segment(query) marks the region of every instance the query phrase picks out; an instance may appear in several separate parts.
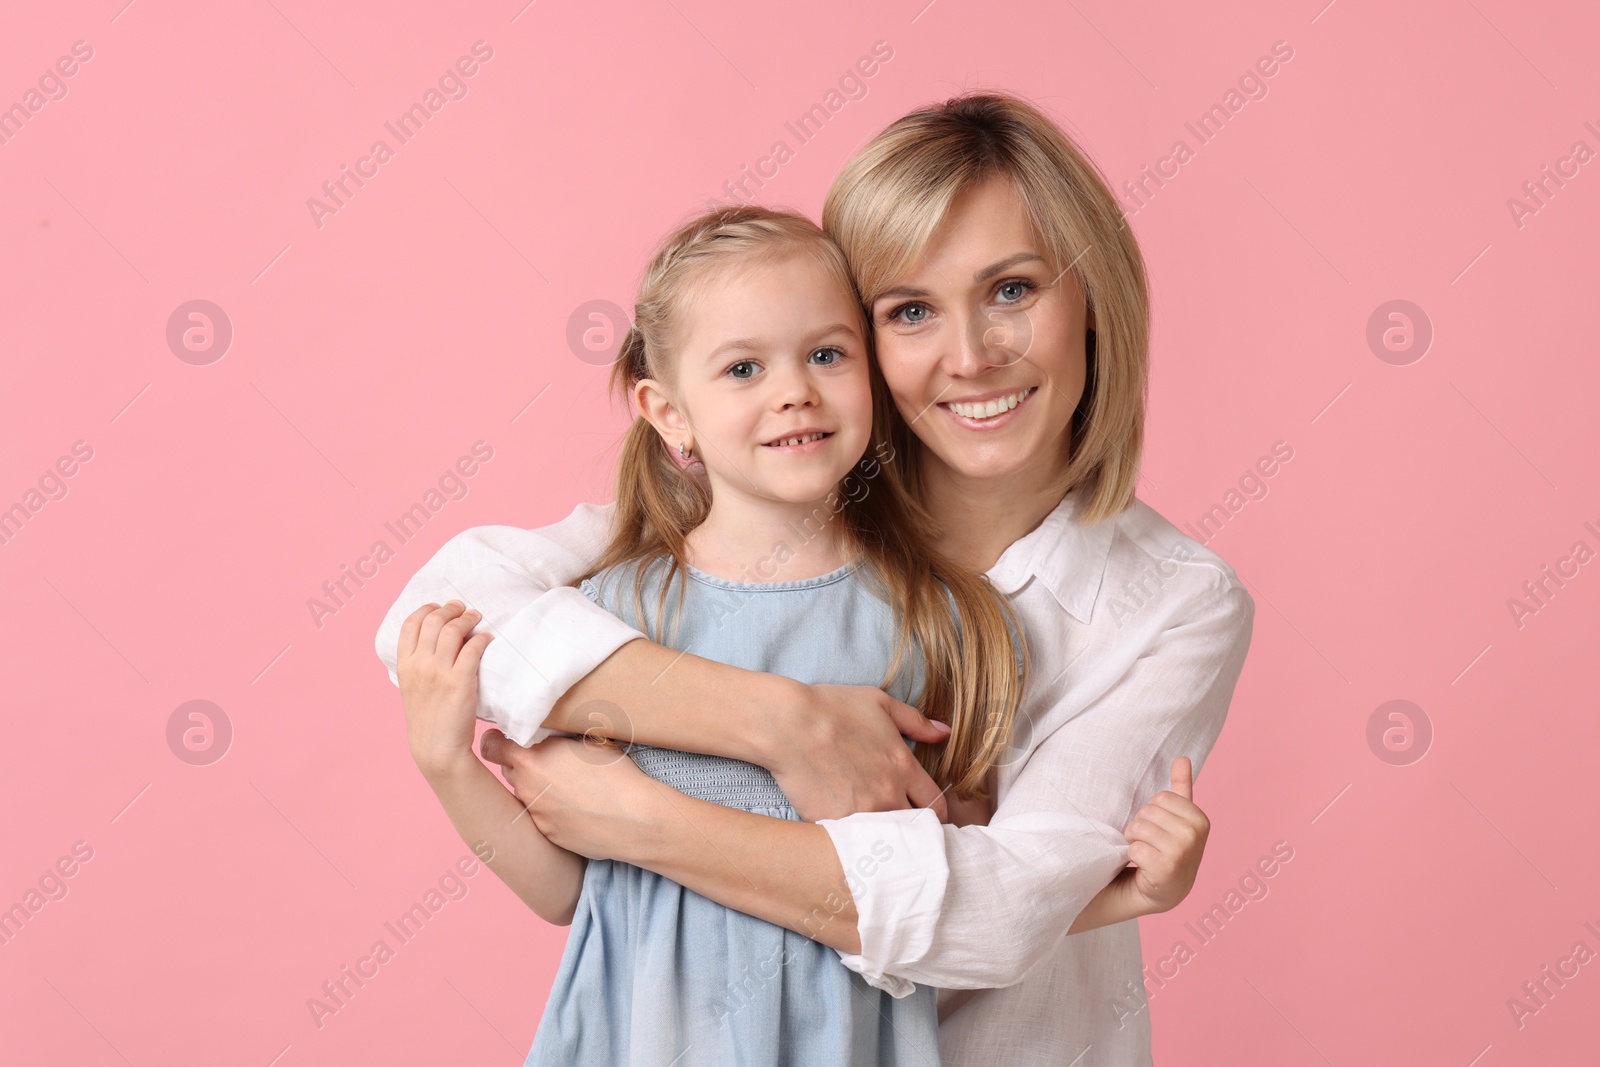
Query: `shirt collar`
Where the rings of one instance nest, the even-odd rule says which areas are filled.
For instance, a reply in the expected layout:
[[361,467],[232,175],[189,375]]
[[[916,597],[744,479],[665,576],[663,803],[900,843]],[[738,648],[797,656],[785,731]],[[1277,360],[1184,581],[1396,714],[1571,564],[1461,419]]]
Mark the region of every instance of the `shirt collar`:
[[1087,526],[1072,520],[1079,502],[1076,492],[1069,492],[1055,508],[1031,531],[1011,544],[987,573],[996,588],[1008,595],[1016,594],[1032,578],[1037,578],[1068,613],[1081,622],[1089,622],[1102,583],[1116,524],[1110,518]]

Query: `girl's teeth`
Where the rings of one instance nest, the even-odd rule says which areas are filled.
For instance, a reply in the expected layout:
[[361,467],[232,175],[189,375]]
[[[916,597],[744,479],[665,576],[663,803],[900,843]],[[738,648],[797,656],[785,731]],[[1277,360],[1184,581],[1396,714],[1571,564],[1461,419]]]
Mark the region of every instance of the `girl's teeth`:
[[1012,394],[985,402],[969,403],[951,403],[944,405],[957,415],[974,419],[992,418],[1015,407],[1033,391],[1035,387],[1030,387]]
[[794,437],[780,440],[773,445],[776,447],[783,447],[797,445],[821,439],[826,434],[819,432],[798,437]]

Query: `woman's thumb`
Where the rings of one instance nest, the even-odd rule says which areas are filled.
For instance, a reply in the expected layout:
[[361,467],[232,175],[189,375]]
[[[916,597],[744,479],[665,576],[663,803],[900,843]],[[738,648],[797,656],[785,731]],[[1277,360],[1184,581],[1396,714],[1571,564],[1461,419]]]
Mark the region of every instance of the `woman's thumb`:
[[1193,800],[1193,780],[1192,761],[1186,756],[1181,756],[1173,761],[1171,773],[1171,790],[1188,800]]

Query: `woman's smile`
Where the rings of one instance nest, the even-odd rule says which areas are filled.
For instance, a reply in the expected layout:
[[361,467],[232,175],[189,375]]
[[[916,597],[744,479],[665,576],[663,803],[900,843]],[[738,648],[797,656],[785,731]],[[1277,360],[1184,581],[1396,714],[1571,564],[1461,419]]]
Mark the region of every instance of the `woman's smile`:
[[946,412],[955,424],[971,430],[984,431],[998,429],[1016,420],[1022,407],[1037,389],[1035,385],[1004,392],[991,392],[958,400],[942,401],[936,405]]

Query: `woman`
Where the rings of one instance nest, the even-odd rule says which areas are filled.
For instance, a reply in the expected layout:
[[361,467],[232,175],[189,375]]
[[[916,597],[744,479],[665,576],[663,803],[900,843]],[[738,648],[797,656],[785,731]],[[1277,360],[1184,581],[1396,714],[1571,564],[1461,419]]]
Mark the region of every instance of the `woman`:
[[626,760],[600,759],[573,739],[521,750],[491,731],[484,747],[557,845],[651,869],[727,906],[811,933],[875,985],[894,991],[918,982],[956,991],[941,997],[944,1063],[1141,1064],[1150,1062],[1137,924],[1124,921],[1085,931],[1084,906],[1115,877],[1130,916],[1172,907],[1173,887],[1149,886],[1131,869],[1123,828],[1181,755],[1197,770],[1217,737],[1248,646],[1254,605],[1229,566],[1133,497],[1143,430],[1148,308],[1142,260],[1101,175],[1052,122],[1019,99],[985,93],[911,113],[889,127],[849,162],[830,190],[822,223],[845,250],[869,316],[896,423],[894,459],[942,530],[941,551],[988,574],[1022,618],[1033,668],[988,825],[945,825],[943,800],[894,731],[936,742],[943,733],[876,689],[815,687],[719,665],[654,645],[563,583],[580,574],[604,540],[608,509],[582,505],[565,521],[540,531],[485,526],[453,538],[405,588],[376,637],[392,673],[400,623],[423,602],[464,598],[495,633],[480,674],[482,700],[530,744],[557,728],[688,750],[716,723],[719,754],[766,765],[809,824],[766,819],[661,793]]

